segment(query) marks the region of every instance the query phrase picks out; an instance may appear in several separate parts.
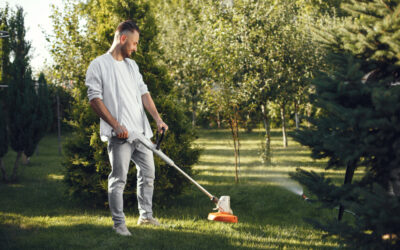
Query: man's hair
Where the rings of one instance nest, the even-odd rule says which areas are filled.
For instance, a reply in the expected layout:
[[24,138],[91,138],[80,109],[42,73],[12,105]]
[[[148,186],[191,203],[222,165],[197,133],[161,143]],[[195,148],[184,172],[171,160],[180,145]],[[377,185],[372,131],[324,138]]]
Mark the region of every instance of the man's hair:
[[135,30],[136,31],[140,34],[140,30],[136,23],[134,21],[130,20],[126,20],[126,21],[121,22],[118,26],[116,30],[116,33],[121,34],[121,35],[127,32],[132,32],[133,34]]

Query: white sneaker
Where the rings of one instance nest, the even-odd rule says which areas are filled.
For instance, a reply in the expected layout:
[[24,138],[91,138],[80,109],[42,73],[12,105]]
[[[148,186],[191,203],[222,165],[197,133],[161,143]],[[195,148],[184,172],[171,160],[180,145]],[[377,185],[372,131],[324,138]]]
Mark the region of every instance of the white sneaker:
[[158,220],[154,218],[139,218],[138,222],[136,223],[139,225],[149,225],[158,226],[162,225],[158,222]]
[[125,224],[122,224],[117,227],[113,226],[113,231],[114,229],[116,233],[123,236],[131,236],[131,234],[127,228]]

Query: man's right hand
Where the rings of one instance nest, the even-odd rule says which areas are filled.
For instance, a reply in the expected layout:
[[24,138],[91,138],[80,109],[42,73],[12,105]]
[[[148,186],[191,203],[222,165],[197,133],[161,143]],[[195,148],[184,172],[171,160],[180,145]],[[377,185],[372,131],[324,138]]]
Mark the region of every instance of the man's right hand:
[[117,138],[123,139],[127,139],[129,136],[127,129],[126,130],[125,126],[118,124],[117,126],[113,128],[114,131],[117,136]]
[[124,126],[119,124],[117,120],[111,115],[109,111],[104,104],[101,98],[95,98],[90,101],[91,108],[92,107],[96,114],[109,124],[113,129],[117,137],[121,139],[127,139],[129,135],[127,130]]

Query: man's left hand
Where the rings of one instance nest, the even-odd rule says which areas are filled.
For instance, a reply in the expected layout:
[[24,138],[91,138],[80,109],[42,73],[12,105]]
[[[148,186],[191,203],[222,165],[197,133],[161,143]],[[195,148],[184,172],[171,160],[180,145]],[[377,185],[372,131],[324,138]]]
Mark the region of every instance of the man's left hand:
[[162,128],[165,128],[165,133],[168,129],[168,125],[161,120],[160,120],[158,121],[157,122],[157,129],[159,133],[162,133]]

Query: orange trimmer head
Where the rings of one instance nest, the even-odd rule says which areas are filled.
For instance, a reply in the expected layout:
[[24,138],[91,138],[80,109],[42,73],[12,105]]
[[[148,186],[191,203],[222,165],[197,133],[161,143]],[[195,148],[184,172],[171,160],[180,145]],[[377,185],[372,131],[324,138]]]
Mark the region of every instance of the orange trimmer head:
[[216,200],[215,196],[213,200],[217,205],[218,206],[214,209],[219,211],[214,213],[209,213],[208,218],[208,220],[218,221],[232,223],[238,223],[238,219],[237,216],[233,215],[233,211],[230,207],[230,197],[228,196],[221,196],[221,198]]
[[214,213],[209,213],[208,218],[208,220],[218,221],[223,222],[234,223],[238,223],[238,219],[237,216],[234,215],[226,212],[218,212]]

